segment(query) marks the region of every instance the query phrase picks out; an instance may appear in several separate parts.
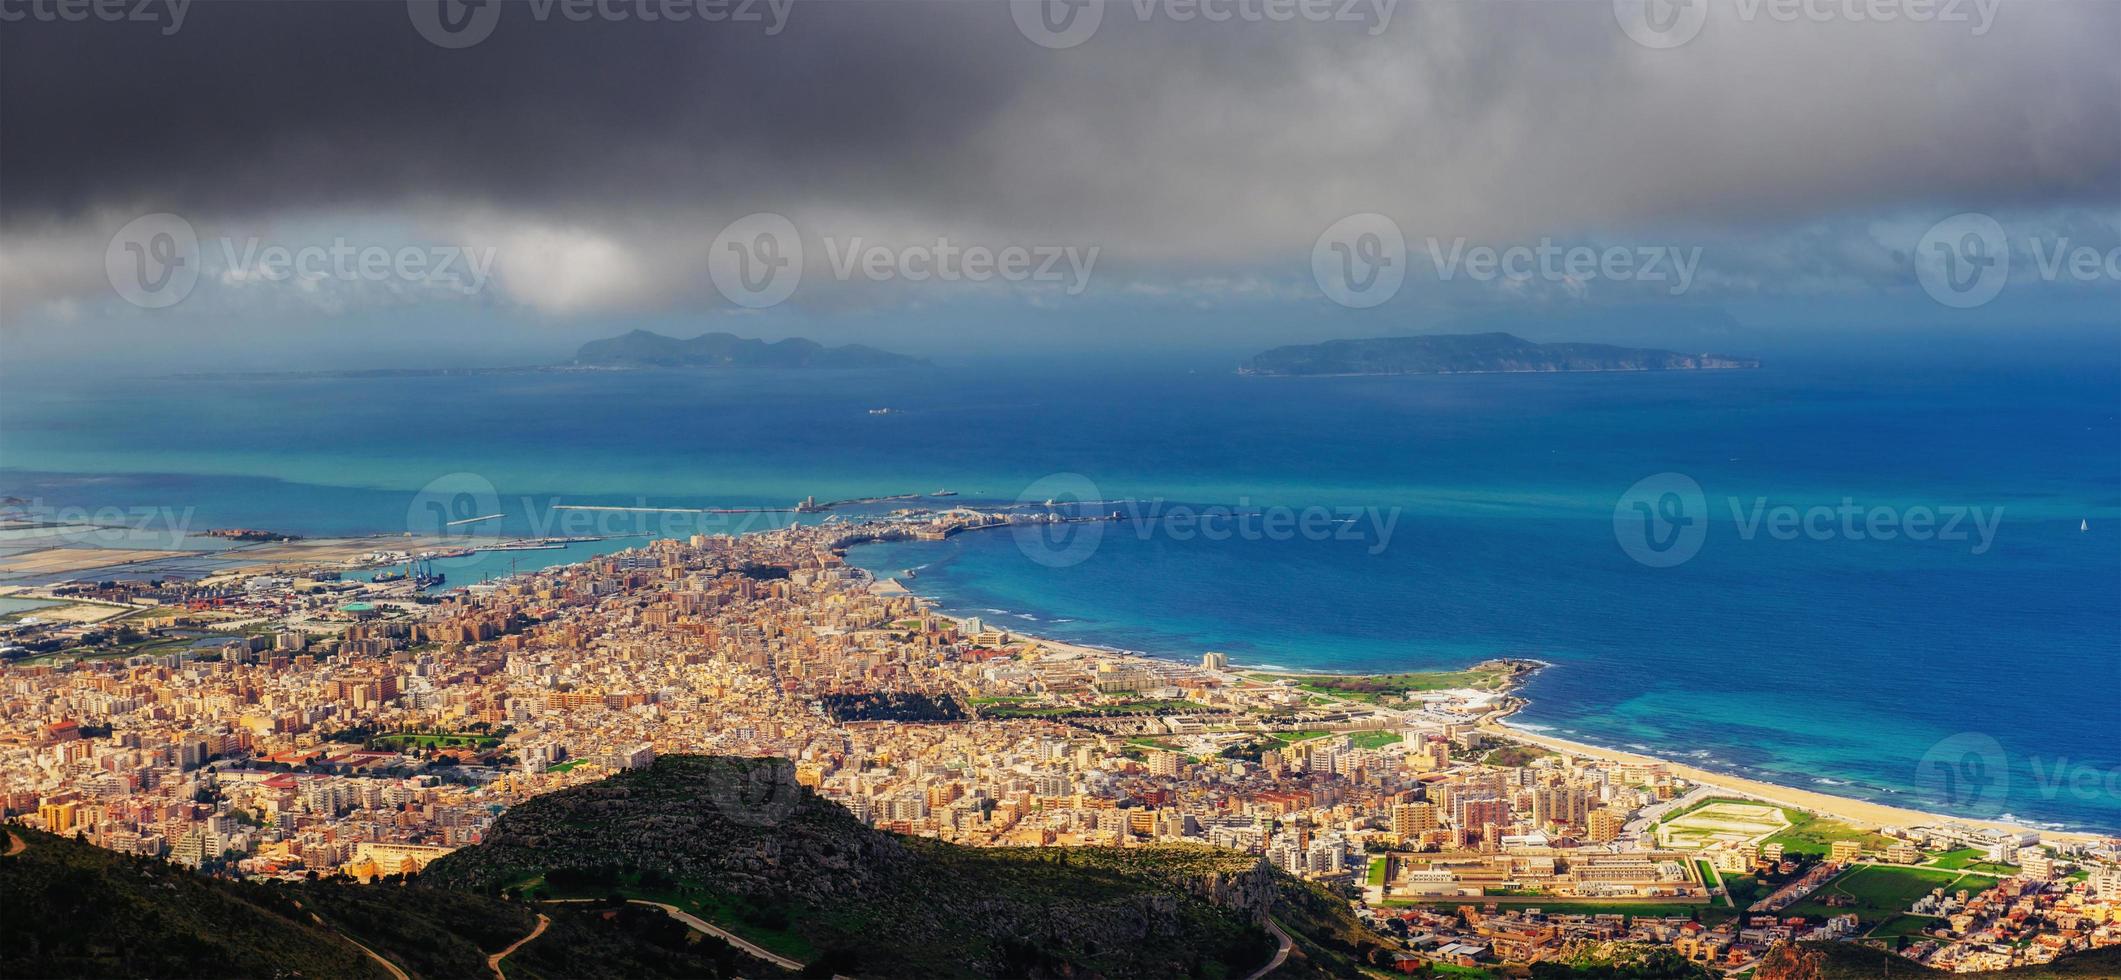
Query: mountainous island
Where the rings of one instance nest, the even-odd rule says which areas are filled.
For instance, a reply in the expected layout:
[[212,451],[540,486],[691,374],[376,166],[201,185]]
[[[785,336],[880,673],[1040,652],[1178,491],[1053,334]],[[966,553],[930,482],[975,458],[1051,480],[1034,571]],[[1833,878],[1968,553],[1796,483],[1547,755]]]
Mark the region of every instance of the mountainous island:
[[1331,341],[1315,344],[1282,346],[1257,355],[1238,369],[1240,374],[1262,376],[1303,376],[1701,370],[1758,368],[1758,360],[1711,354],[1691,354],[1662,350],[1587,343],[1535,343],[1505,332],[1448,334]]
[[790,338],[775,342],[740,337],[726,332],[709,332],[686,340],[643,330],[636,330],[620,336],[582,344],[571,362],[575,366],[620,368],[675,367],[754,368],[884,368],[926,365],[924,360],[858,344],[828,347],[804,338]]

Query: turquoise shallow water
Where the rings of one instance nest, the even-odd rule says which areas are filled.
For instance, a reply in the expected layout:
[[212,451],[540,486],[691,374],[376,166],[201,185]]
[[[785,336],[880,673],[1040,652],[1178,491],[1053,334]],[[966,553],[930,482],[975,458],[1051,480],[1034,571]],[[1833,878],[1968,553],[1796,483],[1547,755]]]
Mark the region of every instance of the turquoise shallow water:
[[[189,508],[194,527],[265,526],[307,533],[395,533],[418,525],[439,495],[453,516],[478,516],[490,501],[509,533],[684,533],[768,526],[772,518],[603,515],[599,526],[552,504],[720,506],[954,489],[965,502],[1096,498],[1158,518],[1070,529],[1095,543],[984,532],[937,544],[858,548],[855,560],[885,574],[923,565],[911,585],[951,609],[1070,639],[1190,658],[1213,648],[1245,662],[1341,671],[1451,665],[1507,653],[1553,662],[1532,684],[1526,722],[1607,744],[1635,746],[1795,784],[1936,809],[2121,829],[2114,698],[2121,681],[2121,385],[2109,369],[2013,376],[1974,369],[1884,375],[1787,367],[1756,372],[1671,375],[1274,380],[1174,373],[1093,378],[936,371],[910,375],[533,374],[455,378],[139,384],[88,391],[53,383],[8,396],[0,425],[0,491],[51,505]],[[1635,561],[1614,522],[1639,480],[1674,472],[1701,489],[1676,515],[1701,528],[1697,554],[1670,568]],[[1860,539],[1837,525],[1783,540],[1768,531],[1766,508],[1834,508],[1844,501],[1913,527],[1912,514],[1971,509],[1995,523],[1960,540]],[[1171,508],[1322,508],[1322,533],[1210,541]],[[1970,750],[2008,778],[1970,796],[1942,779]]]

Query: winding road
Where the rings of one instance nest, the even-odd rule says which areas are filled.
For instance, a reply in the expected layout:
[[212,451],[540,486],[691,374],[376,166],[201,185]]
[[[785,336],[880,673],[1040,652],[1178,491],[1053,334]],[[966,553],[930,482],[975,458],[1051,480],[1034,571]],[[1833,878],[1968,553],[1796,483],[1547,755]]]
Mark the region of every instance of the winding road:
[[[698,931],[717,937],[748,954],[791,971],[802,971],[807,964],[770,951],[737,935],[670,904],[640,899],[629,899],[629,903],[659,908],[671,917]],[[547,899],[548,904],[598,902],[602,899]]]
[[486,963],[497,980],[505,980],[505,975],[500,966],[502,960],[542,934],[550,924],[550,917],[543,913],[537,913],[537,921],[533,930],[504,949],[489,956]]
[[1266,927],[1278,940],[1278,950],[1269,963],[1248,977],[1247,980],[1258,980],[1277,970],[1285,964],[1293,948],[1293,940],[1270,916],[1265,923]]

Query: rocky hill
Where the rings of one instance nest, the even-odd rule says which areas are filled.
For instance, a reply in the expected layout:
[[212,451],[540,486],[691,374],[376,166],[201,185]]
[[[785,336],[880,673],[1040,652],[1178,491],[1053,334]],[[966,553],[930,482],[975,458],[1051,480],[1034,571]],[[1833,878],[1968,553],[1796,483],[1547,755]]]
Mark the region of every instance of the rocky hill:
[[1207,847],[994,849],[961,847],[876,831],[794,783],[786,760],[679,756],[587,786],[538,797],[503,814],[484,843],[436,861],[423,875],[432,885],[541,898],[618,894],[686,907],[780,954],[842,974],[891,977],[995,976],[1245,976],[1272,959],[1277,943],[1262,926],[1271,915],[1307,943],[1281,975],[1351,974],[1365,935],[1343,902],[1264,866],[1255,858]]
[[1699,370],[1756,368],[1759,361],[1712,354],[1688,354],[1662,350],[1581,343],[1534,343],[1508,333],[1447,334],[1330,341],[1317,344],[1284,346],[1259,354],[1239,369],[1242,374],[1273,376],[1300,376]]
[[[0,892],[11,900],[0,976],[118,977],[122,976],[491,977],[487,956],[515,947],[504,963],[509,980],[606,977],[773,977],[795,973],[865,977],[1247,977],[1276,958],[1277,928],[1290,937],[1290,954],[1274,977],[1358,976],[1379,945],[1340,898],[1238,853],[1201,846],[1122,848],[969,848],[881,832],[795,784],[786,760],[675,756],[598,782],[529,800],[501,816],[483,844],[456,850],[411,880],[254,883],[206,878],[159,860],[120,855],[78,841],[13,827],[22,851],[0,858]],[[707,934],[717,928],[746,947]]]
[[787,972],[685,927],[658,910],[605,904],[536,906],[394,880],[364,885],[341,880],[259,883],[209,879],[158,859],[122,855],[79,841],[17,827],[8,829],[22,849],[0,858],[0,893],[9,899],[0,948],[0,978],[228,977],[395,978],[492,978],[486,959],[529,935],[543,914],[546,930],[505,959],[509,980],[668,977],[783,977]]
[[862,345],[828,347],[800,337],[773,342],[741,337],[725,332],[710,332],[686,340],[638,329],[620,336],[590,342],[579,348],[572,362],[575,366],[625,368],[668,367],[756,368],[883,368],[919,366],[925,361]]

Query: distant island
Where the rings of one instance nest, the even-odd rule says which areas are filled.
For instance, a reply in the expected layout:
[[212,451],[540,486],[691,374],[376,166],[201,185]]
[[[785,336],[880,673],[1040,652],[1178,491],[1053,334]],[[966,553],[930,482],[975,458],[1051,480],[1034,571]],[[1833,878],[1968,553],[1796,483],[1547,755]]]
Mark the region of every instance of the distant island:
[[555,364],[486,367],[421,367],[338,369],[270,372],[188,372],[168,376],[178,380],[242,380],[371,379],[480,376],[657,368],[713,368],[846,369],[916,367],[929,366],[929,361],[857,344],[831,347],[800,337],[771,342],[716,331],[684,340],[641,329],[620,336],[593,341],[581,346],[571,360]]
[[684,340],[644,330],[635,330],[621,336],[588,342],[578,350],[572,362],[575,366],[623,368],[658,367],[777,368],[863,368],[920,366],[927,363],[923,360],[858,344],[831,348],[801,337],[772,342],[738,336],[725,332],[711,332]]
[[1326,341],[1318,344],[1282,346],[1256,356],[1237,370],[1240,375],[1300,376],[1702,370],[1758,368],[1759,362],[1753,359],[1585,343],[1534,343],[1505,332]]

